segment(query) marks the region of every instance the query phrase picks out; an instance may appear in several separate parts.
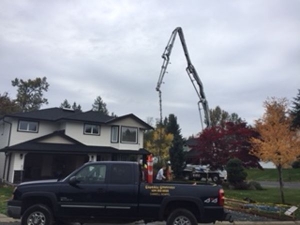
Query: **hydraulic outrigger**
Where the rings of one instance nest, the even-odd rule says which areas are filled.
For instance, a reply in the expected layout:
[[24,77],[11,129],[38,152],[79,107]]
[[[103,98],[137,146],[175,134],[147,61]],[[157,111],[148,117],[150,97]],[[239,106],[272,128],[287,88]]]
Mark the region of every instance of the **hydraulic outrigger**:
[[[169,63],[170,57],[176,37],[177,33],[179,35],[183,49],[187,62],[187,66],[186,70],[190,79],[199,98],[198,104],[198,108],[200,116],[200,120],[202,128],[203,130],[203,121],[202,117],[200,104],[202,104],[203,109],[205,118],[205,121],[207,125],[207,127],[211,127],[211,123],[208,104],[207,100],[205,96],[203,85],[198,75],[196,70],[192,64],[189,56],[187,47],[185,41],[184,35],[181,27],[177,27],[172,33],[168,43],[163,53],[162,58],[164,59],[159,78],[157,84],[156,89],[159,93],[160,116],[160,121],[162,124],[162,99],[161,92],[160,88]],[[197,82],[198,88],[194,82],[195,81]]]

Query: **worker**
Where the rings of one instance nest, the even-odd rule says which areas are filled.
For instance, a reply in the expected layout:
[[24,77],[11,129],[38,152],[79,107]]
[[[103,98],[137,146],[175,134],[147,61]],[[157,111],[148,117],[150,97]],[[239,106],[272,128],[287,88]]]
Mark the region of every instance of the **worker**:
[[166,179],[165,175],[164,177],[164,172],[166,168],[166,166],[163,166],[158,172],[156,177],[156,181],[161,182],[161,181]]

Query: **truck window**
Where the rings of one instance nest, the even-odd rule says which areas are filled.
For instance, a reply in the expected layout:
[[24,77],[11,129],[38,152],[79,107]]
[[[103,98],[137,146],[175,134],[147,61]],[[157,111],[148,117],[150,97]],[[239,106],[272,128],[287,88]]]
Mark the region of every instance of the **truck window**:
[[110,177],[111,182],[109,183],[114,184],[132,184],[133,182],[133,178],[132,169],[130,165],[124,165],[121,164],[117,165],[112,165],[111,172],[111,179]]
[[76,174],[76,179],[77,179],[82,183],[103,183],[105,182],[106,174],[106,165],[89,165],[85,167]]

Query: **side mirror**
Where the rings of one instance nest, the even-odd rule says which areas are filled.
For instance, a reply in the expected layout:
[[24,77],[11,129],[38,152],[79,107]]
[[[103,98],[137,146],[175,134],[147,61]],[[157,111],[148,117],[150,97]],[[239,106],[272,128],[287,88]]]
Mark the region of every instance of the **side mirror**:
[[69,180],[69,184],[71,185],[75,185],[79,183],[80,181],[75,177],[77,176],[72,176]]

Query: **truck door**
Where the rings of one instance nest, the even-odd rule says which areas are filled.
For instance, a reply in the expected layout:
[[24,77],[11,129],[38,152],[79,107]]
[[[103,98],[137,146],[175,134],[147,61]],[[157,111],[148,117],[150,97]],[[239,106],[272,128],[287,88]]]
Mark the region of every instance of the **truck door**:
[[136,217],[138,214],[138,198],[139,184],[137,180],[137,174],[133,174],[137,172],[133,169],[135,165],[131,164],[112,164],[110,170],[109,180],[107,188],[107,197],[106,212],[108,216],[112,217],[118,214],[118,218],[124,218],[124,219],[132,217]]
[[107,164],[90,164],[83,168],[75,174],[71,179],[75,179],[77,183],[75,184],[71,184],[67,181],[62,184],[61,189],[58,195],[59,207],[59,213],[64,217],[71,217],[76,215],[76,217],[89,218],[93,218],[97,216],[105,216],[105,208],[106,190],[107,186],[106,182],[107,176]]

